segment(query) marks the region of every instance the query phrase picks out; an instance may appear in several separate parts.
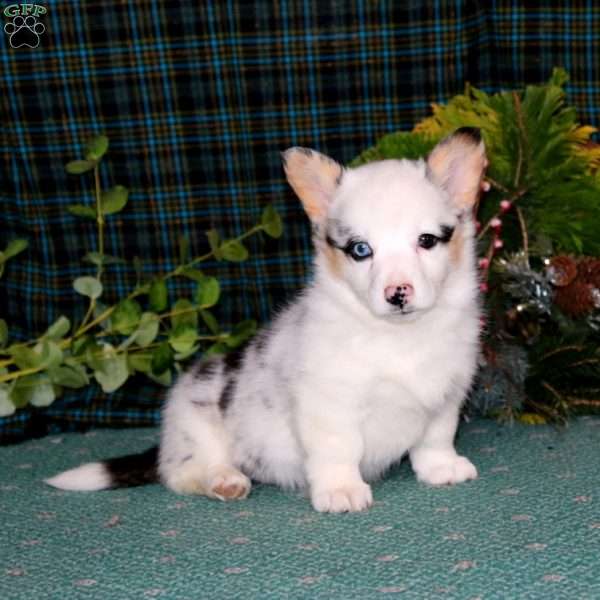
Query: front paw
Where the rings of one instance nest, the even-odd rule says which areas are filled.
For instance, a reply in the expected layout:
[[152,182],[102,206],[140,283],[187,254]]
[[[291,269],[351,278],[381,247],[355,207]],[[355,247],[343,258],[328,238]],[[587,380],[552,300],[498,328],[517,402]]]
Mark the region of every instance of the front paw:
[[323,488],[314,490],[311,494],[311,499],[314,509],[319,512],[355,512],[364,510],[372,505],[373,500],[371,489],[369,485],[363,482],[341,485],[332,489]]
[[440,460],[439,458],[435,461],[428,461],[421,465],[416,471],[417,479],[427,484],[435,486],[450,485],[474,479],[478,477],[477,468],[465,457],[456,455]]

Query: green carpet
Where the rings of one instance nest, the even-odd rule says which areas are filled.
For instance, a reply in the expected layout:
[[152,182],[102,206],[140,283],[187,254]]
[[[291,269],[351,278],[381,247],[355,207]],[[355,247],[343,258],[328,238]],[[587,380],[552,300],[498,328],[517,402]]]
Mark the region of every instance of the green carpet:
[[46,438],[0,449],[1,478],[0,599],[67,599],[74,598],[123,599],[136,598],[185,599],[288,598],[365,599],[375,598],[547,599],[600,599],[600,418],[580,418],[565,429],[521,426],[503,427],[491,421],[476,421],[462,427],[457,446],[479,467],[480,479],[454,488],[433,489],[417,483],[406,462],[374,487],[375,505],[367,513],[339,515],[315,514],[306,499],[268,486],[256,486],[248,500],[225,504],[201,498],[176,496],[160,486],[94,493],[63,492],[44,486],[41,479],[80,462],[142,449],[156,440],[156,430],[108,430]]

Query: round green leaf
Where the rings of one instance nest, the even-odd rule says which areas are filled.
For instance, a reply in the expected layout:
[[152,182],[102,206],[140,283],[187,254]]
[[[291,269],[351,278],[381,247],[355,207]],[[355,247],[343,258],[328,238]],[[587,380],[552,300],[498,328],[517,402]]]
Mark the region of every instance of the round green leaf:
[[53,403],[56,397],[54,386],[49,382],[41,383],[32,388],[29,400],[30,405],[38,407],[46,407]]
[[[105,350],[106,348],[97,343],[93,338],[84,345],[83,355],[85,359],[85,362],[93,371],[101,369],[105,355]],[[114,355],[114,349],[111,347],[108,351],[110,356]]]
[[45,339],[34,347],[33,351],[41,356],[42,362],[39,366],[43,366],[43,368],[52,368],[60,364],[63,360],[63,352],[59,346],[53,341],[49,339]]
[[280,216],[272,205],[268,205],[264,210],[261,217],[261,225],[266,234],[274,238],[278,238],[282,235],[283,229],[282,221]]
[[163,342],[152,352],[151,369],[151,373],[157,376],[159,376],[171,367],[174,361],[174,354],[168,342]]
[[154,341],[159,331],[159,321],[158,316],[153,313],[146,312],[142,314],[137,330],[133,334],[135,343],[142,347],[146,347]]
[[85,159],[93,161],[99,161],[107,151],[109,145],[109,141],[107,137],[103,135],[98,135],[88,142],[86,146],[86,150]]
[[18,238],[11,241],[7,246],[3,252],[4,260],[11,258],[15,256],[25,250],[28,246],[28,241],[24,239]]
[[62,365],[48,371],[48,374],[53,384],[69,388],[76,389],[84,387],[89,384],[89,378],[86,370],[84,366],[78,363],[67,365]]
[[10,392],[10,398],[16,407],[22,407],[28,404],[39,407],[49,406],[53,402],[56,397],[54,387],[48,377],[43,374],[34,374],[18,379]]
[[199,345],[195,344],[185,351],[176,353],[175,356],[175,360],[178,361],[182,361],[197,353],[199,349]]
[[214,315],[207,310],[201,310],[200,313],[201,317],[206,325],[210,332],[214,334],[218,334],[220,330],[218,323]]
[[64,316],[60,316],[47,330],[44,336],[52,339],[57,340],[63,338],[67,334],[69,330],[71,325],[69,319]]
[[213,344],[204,352],[203,357],[207,357],[215,355],[219,355],[228,352],[228,346],[224,342],[220,341]]
[[130,369],[137,372],[148,373],[151,371],[152,358],[152,354],[149,351],[143,352],[130,353],[128,356],[128,364]]
[[173,378],[173,375],[170,369],[167,369],[159,375],[155,374],[151,371],[145,374],[153,381],[167,387],[171,386]]
[[4,319],[0,319],[0,347],[4,347],[7,343],[9,338],[8,327],[7,323]]
[[59,346],[51,340],[46,339],[36,345],[33,349],[24,345],[16,344],[8,348],[8,352],[20,369],[25,369],[34,368],[38,369],[45,368],[50,368],[61,363],[63,359],[63,353]]
[[95,299],[101,296],[103,289],[101,282],[96,278],[89,276],[84,276],[76,279],[73,283],[74,288],[79,294]]
[[212,229],[205,232],[211,249],[214,255],[216,260],[219,261],[223,259],[220,248],[220,237],[218,232],[216,229]]
[[229,240],[224,242],[220,247],[221,256],[226,260],[234,262],[240,262],[246,260],[248,257],[248,251],[240,241],[236,240]]
[[102,388],[105,393],[112,393],[124,384],[127,380],[129,376],[129,371],[127,361],[127,355],[125,353],[106,357],[100,360],[100,368],[94,371],[94,376]]
[[140,305],[134,299],[125,299],[117,305],[110,318],[110,329],[118,333],[125,335],[130,335],[139,324],[142,312]]
[[189,279],[199,282],[203,280],[205,276],[201,270],[191,268],[181,269],[181,275]]
[[101,194],[101,209],[103,214],[106,215],[113,214],[121,211],[127,203],[128,197],[128,189],[120,185],[116,185]]
[[78,356],[84,353],[86,349],[90,344],[94,344],[95,342],[93,337],[89,335],[84,335],[72,341],[71,347],[71,351],[74,356]]
[[187,324],[191,325],[195,328],[197,328],[198,320],[197,309],[188,299],[179,299],[171,308],[172,315],[170,319],[172,328],[175,329],[181,324]]
[[205,277],[198,285],[196,292],[196,302],[204,308],[209,308],[213,306],[218,302],[220,295],[220,285],[217,279],[213,277]]
[[198,338],[197,330],[193,326],[185,324],[180,324],[175,330],[171,331],[168,337],[168,342],[175,352],[180,353],[188,353],[193,347]]
[[101,254],[97,252],[89,252],[84,256],[83,260],[91,263],[97,266],[100,266],[114,264],[124,264],[127,262],[123,259],[115,256],[105,254]]
[[[93,311],[93,315],[94,319],[100,318],[107,310],[107,306],[101,302],[97,301]],[[99,324],[101,328],[107,331],[110,329],[110,316],[100,320]]]
[[97,217],[95,209],[90,206],[85,205],[81,204],[73,204],[67,206],[67,211],[72,214],[76,216],[94,219]]
[[43,360],[40,354],[33,351],[33,349],[19,344],[14,344],[8,348],[8,352],[19,369],[37,368],[42,366]]
[[237,324],[232,330],[229,336],[224,340],[228,347],[234,348],[240,345],[255,334],[257,327],[256,321],[252,320],[246,320]]
[[150,308],[155,311],[160,312],[166,309],[168,302],[168,292],[166,283],[164,279],[157,279],[152,282],[149,293],[149,298]]
[[96,162],[92,160],[77,160],[68,162],[65,168],[68,173],[78,175],[89,171],[96,166]]
[[0,417],[5,417],[14,414],[16,407],[10,399],[9,394],[9,390],[8,386],[2,385],[0,387]]

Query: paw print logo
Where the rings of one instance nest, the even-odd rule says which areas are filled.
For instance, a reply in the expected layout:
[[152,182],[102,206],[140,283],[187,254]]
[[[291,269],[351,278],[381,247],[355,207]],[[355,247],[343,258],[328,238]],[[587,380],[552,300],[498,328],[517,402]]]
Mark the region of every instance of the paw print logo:
[[19,48],[25,46],[33,49],[38,47],[40,42],[40,36],[45,32],[45,26],[33,15],[24,16],[16,15],[13,20],[6,23],[3,30],[9,35],[9,42],[12,48]]

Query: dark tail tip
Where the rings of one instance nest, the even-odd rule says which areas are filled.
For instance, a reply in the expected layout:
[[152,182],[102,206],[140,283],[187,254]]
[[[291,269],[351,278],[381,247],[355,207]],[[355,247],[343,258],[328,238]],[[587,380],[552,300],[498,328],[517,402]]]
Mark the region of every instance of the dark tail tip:
[[158,482],[158,446],[154,446],[144,452],[115,458],[103,461],[111,480],[111,488],[134,487]]

